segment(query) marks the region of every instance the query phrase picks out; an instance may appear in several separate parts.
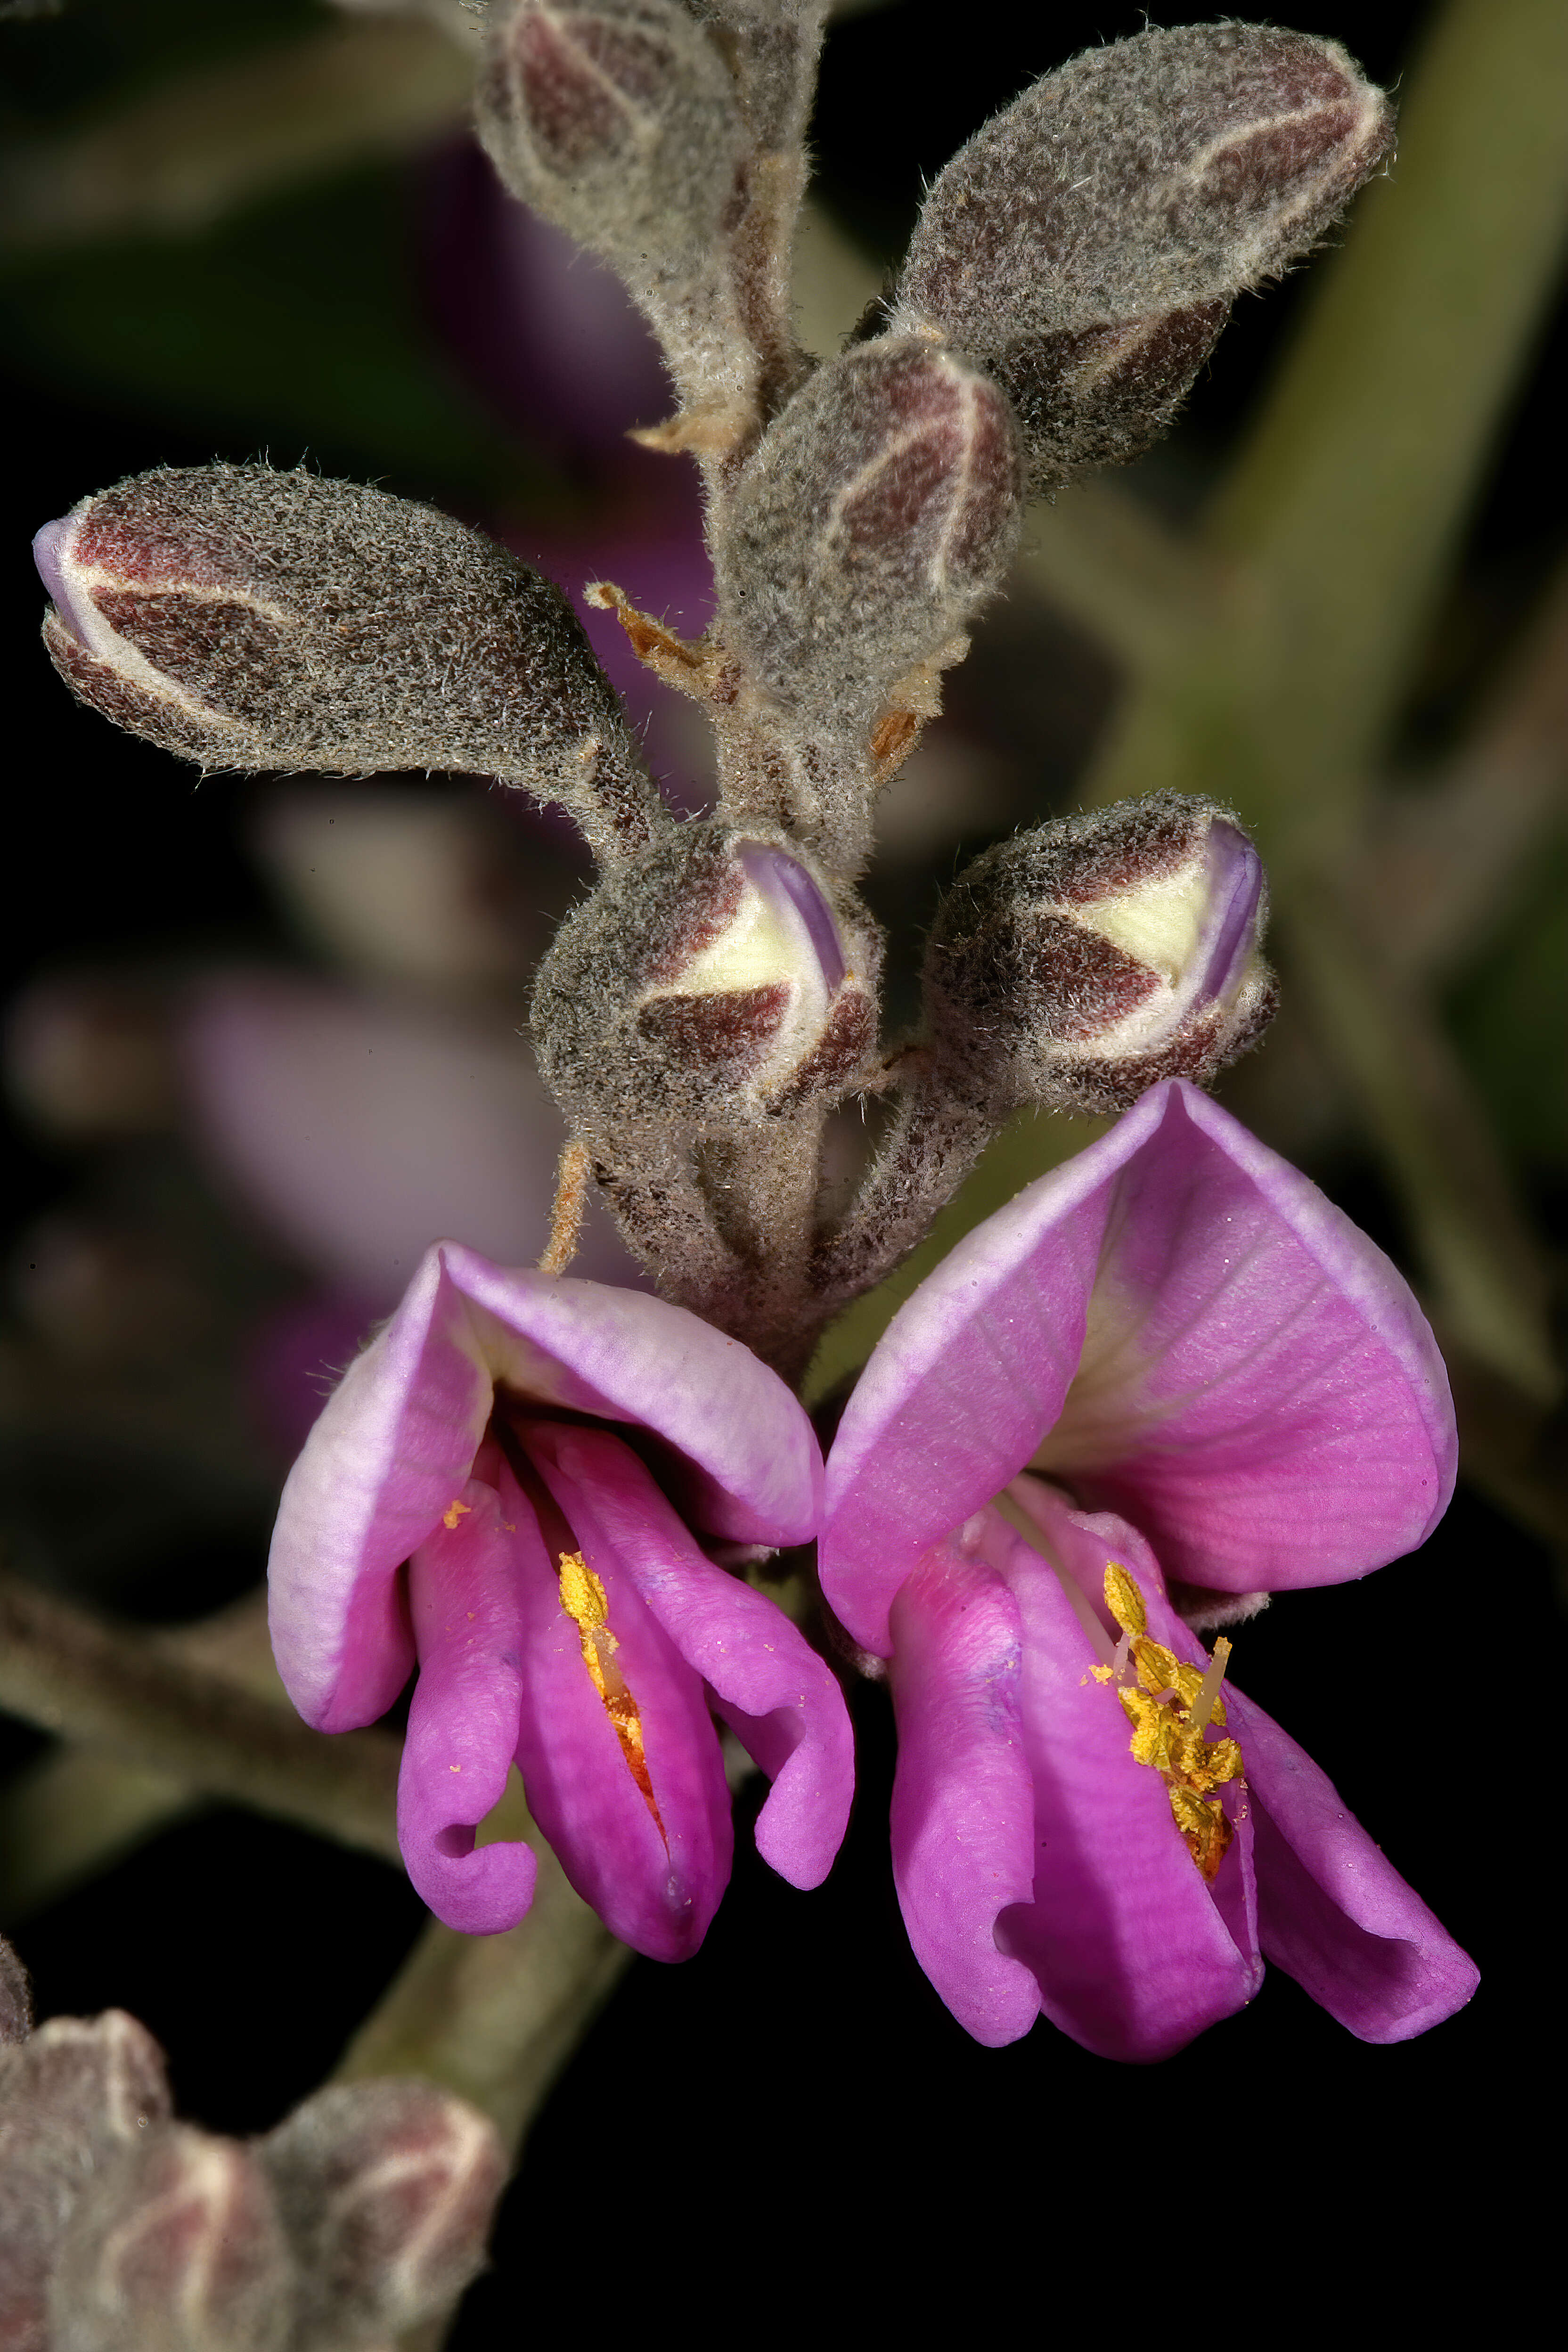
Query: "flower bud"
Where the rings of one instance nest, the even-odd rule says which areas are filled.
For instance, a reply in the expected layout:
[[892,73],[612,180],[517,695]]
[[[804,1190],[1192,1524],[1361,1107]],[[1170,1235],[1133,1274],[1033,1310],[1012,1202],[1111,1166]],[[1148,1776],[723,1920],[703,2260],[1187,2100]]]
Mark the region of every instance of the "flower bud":
[[666,853],[603,887],[563,924],[540,970],[531,1018],[542,1068],[575,1132],[590,1137],[632,1132],[651,1116],[698,1130],[749,1123],[815,1094],[846,1092],[874,1046],[877,941],[868,919],[845,892],[837,906],[826,887],[793,852],[706,824],[685,826]]
[[562,592],[451,518],[374,488],[257,465],[147,472],[91,498],[38,534],[35,553],[54,602],[44,633],[55,666],[80,698],[124,728],[210,768],[368,772],[428,767],[500,775],[582,814],[597,761],[622,766],[631,759],[618,703]]
[[294,2270],[265,2172],[249,2150],[184,2126],[167,2126],[89,2180],[65,2233],[47,2298],[52,2341],[75,2352],[282,2352],[291,2341]]
[[678,0],[521,0],[521,5],[499,10],[478,95],[479,135],[512,193],[591,250],[641,270],[699,252],[718,236],[735,193],[746,140],[730,75],[708,32]]
[[887,337],[850,351],[816,373],[769,427],[722,511],[716,558],[725,633],[777,700],[817,726],[846,723],[865,733],[910,672],[957,657],[954,637],[1001,582],[1016,541],[1022,493],[1016,433],[1005,399],[963,361],[918,337]]
[[142,2025],[123,2012],[110,2011],[94,2020],[54,2018],[21,2042],[0,2049],[0,2344],[27,2347],[46,2344],[46,2297],[63,2233],[86,2184],[167,2119],[171,2108],[161,2053]]
[[893,309],[895,328],[921,328],[969,352],[1010,394],[1023,424],[1035,488],[1050,489],[1084,467],[1131,458],[1166,426],[1223,325],[1232,299],[1301,257],[1392,148],[1392,111],[1337,44],[1266,26],[1232,23],[1147,32],[1083,55],[1042,79],[972,138],[938,176],[921,215]]
[[1265,876],[1253,845],[1233,817],[1204,799],[1163,793],[1047,824],[994,846],[963,874],[943,902],[928,945],[924,988],[933,1048],[952,1092],[998,1112],[1030,1100],[1065,1110],[1120,1112],[1154,1082],[1178,1076],[1204,1084],[1260,1036],[1276,1006],[1274,982],[1258,949],[1267,912]]
[[306,2101],[259,2145],[304,2281],[300,2314],[289,2352],[355,2352],[355,2347],[380,2347],[418,2323],[445,2312],[483,2265],[488,2232],[506,2174],[505,2158],[494,2128],[479,2111],[425,2081],[380,2080],[327,2087]]

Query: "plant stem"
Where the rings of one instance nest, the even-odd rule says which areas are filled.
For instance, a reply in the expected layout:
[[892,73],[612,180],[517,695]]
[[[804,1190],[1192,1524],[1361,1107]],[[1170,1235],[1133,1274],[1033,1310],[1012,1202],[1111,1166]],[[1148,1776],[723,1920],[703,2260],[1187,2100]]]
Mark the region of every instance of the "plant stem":
[[105,1748],[181,1782],[193,1793],[236,1801],[343,1843],[397,1859],[394,1810],[400,1744],[384,1732],[363,1730],[326,1739],[282,1707],[237,1686],[232,1679],[176,1656],[147,1636],[104,1622],[0,1570],[0,1706],[33,1724],[90,1746]]
[[539,1859],[533,1906],[520,1926],[494,1937],[467,1937],[432,1919],[382,2000],[356,2032],[331,2079],[341,2083],[392,2074],[420,2074],[465,2098],[487,2115],[514,2153],[553,2081],[632,1957],[568,1884],[563,1871],[513,1796],[508,1797],[506,1835],[527,1835]]

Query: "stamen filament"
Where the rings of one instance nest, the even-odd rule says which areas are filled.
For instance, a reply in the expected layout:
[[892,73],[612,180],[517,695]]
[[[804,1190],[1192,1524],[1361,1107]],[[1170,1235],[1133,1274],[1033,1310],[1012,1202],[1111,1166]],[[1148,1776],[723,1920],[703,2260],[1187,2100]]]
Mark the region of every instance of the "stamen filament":
[[1200,1738],[1211,1721],[1215,1706],[1226,1673],[1232,1644],[1227,1638],[1221,1636],[1216,1638],[1206,1672],[1190,1713],[1191,1727]]

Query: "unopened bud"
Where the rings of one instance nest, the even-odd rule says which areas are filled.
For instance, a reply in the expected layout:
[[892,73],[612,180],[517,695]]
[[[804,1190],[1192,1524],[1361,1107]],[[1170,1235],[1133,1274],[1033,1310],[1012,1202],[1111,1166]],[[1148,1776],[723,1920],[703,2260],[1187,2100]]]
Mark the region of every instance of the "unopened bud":
[[47,2295],[52,2341],[75,2352],[281,2352],[291,2343],[295,2273],[266,2173],[248,2149],[185,2126],[171,2125],[91,2179],[68,2226]]
[[910,674],[958,656],[964,624],[1000,583],[1016,540],[1022,488],[1016,431],[1005,398],[962,360],[917,336],[888,337],[850,351],[816,373],[771,425],[723,509],[716,561],[726,635],[777,700],[816,724],[844,723],[865,732]]
[[56,667],[82,699],[126,729],[209,768],[369,772],[426,767],[499,775],[580,812],[598,761],[612,765],[626,752],[620,707],[562,592],[473,531],[437,510],[370,488],[256,465],[147,472],[91,498],[38,534],[35,553],[54,602],[44,635]]
[[630,1132],[654,1113],[696,1130],[751,1122],[815,1093],[843,1093],[863,1066],[875,1040],[876,937],[868,919],[846,893],[837,907],[827,887],[791,851],[706,824],[684,826],[667,852],[602,888],[563,924],[540,970],[531,1018],[542,1068],[574,1130],[586,1136]]
[[1265,877],[1254,846],[1233,817],[1205,800],[1164,793],[1047,824],[994,846],[963,874],[940,908],[926,958],[926,1004],[933,1047],[952,1090],[998,1111],[1028,1100],[1086,1112],[1120,1111],[1156,1081],[1178,1076],[1202,1084],[1259,1038],[1276,1005],[1274,982],[1258,947],[1267,912]]
[[422,2081],[384,2080],[329,2087],[310,2098],[259,2146],[304,2282],[300,2319],[290,2352],[347,2352],[384,2343],[418,2323],[446,2311],[483,2265],[489,2226],[506,2173],[505,2156],[489,2121],[464,2102]]
[[139,2145],[170,2116],[170,2103],[161,2053],[145,2029],[124,2012],[110,2011],[94,2020],[52,2019],[22,2042],[0,2050],[0,2344],[29,2347],[75,2339],[47,2336],[46,2305],[48,2284],[68,2221],[82,2192],[97,2173]]
[[707,31],[678,0],[525,0],[498,10],[477,100],[479,138],[512,192],[589,249],[642,271],[701,250],[715,237],[732,202],[744,150],[744,131],[729,71]]
[[1301,257],[1392,148],[1392,110],[1337,44],[1271,27],[1232,23],[1151,31],[1087,53],[1041,80],[979,131],[936,178],[912,241],[892,316],[895,328],[922,328],[969,352],[1009,393],[1023,423],[1036,489],[1054,488],[1084,467],[1132,457],[1165,427],[1222,327],[1233,299]]

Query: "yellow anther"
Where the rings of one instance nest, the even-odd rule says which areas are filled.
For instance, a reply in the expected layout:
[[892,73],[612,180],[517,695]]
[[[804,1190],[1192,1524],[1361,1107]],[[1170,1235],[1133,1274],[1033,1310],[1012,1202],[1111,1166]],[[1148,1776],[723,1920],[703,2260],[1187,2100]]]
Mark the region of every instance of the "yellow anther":
[[563,1610],[578,1626],[583,1660],[617,1737],[627,1765],[663,1839],[665,1832],[648,1770],[639,1713],[633,1695],[613,1657],[620,1643],[609,1627],[607,1596],[602,1580],[586,1564],[581,1552],[558,1555],[559,1583]]
[[1214,1881],[1234,1834],[1232,1825],[1217,1800],[1204,1800],[1179,1783],[1169,1784],[1168,1791],[1173,1818],[1206,1884]]
[[[1206,1882],[1213,1882],[1233,1837],[1233,1826],[1212,1790],[1242,1776],[1243,1759],[1237,1742],[1228,1737],[1210,1743],[1204,1736],[1210,1723],[1226,1721],[1220,1690],[1230,1655],[1231,1643],[1219,1638],[1205,1672],[1187,1664],[1146,1633],[1147,1613],[1142,1591],[1125,1568],[1108,1562],[1105,1573],[1105,1599],[1124,1636],[1117,1654],[1119,1673],[1130,1661],[1137,1681],[1118,1682],[1117,1695],[1131,1727],[1130,1749],[1135,1762],[1158,1770],[1165,1785],[1173,1820]],[[1096,1679],[1108,1679],[1108,1669],[1095,1668]]]
[[459,1499],[453,1499],[443,1515],[443,1526],[449,1531],[456,1530],[461,1517],[471,1512],[472,1507]]
[[[1156,1697],[1179,1687],[1181,1669],[1173,1651],[1144,1635],[1132,1640],[1131,1654],[1138,1678],[1144,1688]],[[1201,1677],[1194,1673],[1193,1677],[1194,1692]]]
[[1146,1611],[1141,1591],[1126,1569],[1118,1563],[1108,1560],[1104,1573],[1104,1595],[1107,1605],[1115,1621],[1124,1633],[1132,1635],[1142,1635],[1146,1630]]
[[[588,1569],[581,1552],[559,1555],[559,1575],[562,1606],[574,1621],[584,1637],[602,1629],[607,1630],[608,1604],[604,1584],[595,1573]],[[618,1646],[613,1635],[607,1635],[610,1649]]]

